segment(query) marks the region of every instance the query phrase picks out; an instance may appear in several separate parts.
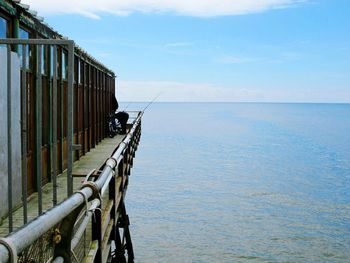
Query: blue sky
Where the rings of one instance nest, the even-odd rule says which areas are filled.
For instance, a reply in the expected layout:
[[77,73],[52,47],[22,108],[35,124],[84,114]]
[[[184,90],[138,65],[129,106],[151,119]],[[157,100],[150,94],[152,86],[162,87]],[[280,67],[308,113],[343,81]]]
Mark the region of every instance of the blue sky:
[[120,101],[139,101],[150,100],[162,90],[161,101],[252,101],[275,102],[350,102],[350,2],[346,0],[314,0],[306,1],[278,0],[254,0],[190,1],[133,0],[126,6],[119,6],[111,0],[91,1],[64,1],[45,5],[45,0],[24,1],[29,4],[42,15],[49,24],[62,34],[70,38],[117,74],[117,93]]

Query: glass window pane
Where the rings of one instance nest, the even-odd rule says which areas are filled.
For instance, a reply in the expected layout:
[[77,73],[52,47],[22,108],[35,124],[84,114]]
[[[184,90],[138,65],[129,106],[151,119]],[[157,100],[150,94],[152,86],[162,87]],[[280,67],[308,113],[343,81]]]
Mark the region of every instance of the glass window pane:
[[[7,22],[4,18],[0,17],[0,38],[6,38],[7,36]],[[2,47],[5,47],[5,45],[0,45],[0,49]]]
[[44,45],[43,44],[41,51],[41,74],[46,75],[47,73],[48,58],[47,54],[48,48],[48,46]]
[[[21,27],[20,30],[19,35],[20,39],[29,39],[29,33],[23,29]],[[29,69],[29,58],[30,55],[29,50],[29,45],[26,45],[25,51],[26,57],[26,68]],[[19,45],[19,52],[20,56],[21,66],[23,66],[22,63],[23,50],[22,45]]]
[[65,79],[63,80],[67,79],[67,69],[68,65],[67,54],[64,50],[62,53],[62,79]]
[[7,22],[4,18],[0,17],[0,38],[6,38],[7,34]]
[[50,46],[50,77],[53,77],[54,71],[54,63],[53,59],[54,53],[53,55],[54,51],[54,47],[52,46]]
[[78,65],[78,83],[81,84],[82,83],[81,76],[81,61],[79,58]]
[[28,32],[25,30],[21,28],[20,29],[20,33],[19,31],[20,39],[29,39],[29,32]]

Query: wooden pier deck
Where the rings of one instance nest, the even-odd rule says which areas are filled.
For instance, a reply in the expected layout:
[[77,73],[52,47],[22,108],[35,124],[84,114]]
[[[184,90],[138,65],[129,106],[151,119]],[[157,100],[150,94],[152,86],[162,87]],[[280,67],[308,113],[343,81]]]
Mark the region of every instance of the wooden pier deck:
[[[98,169],[113,152],[118,146],[123,139],[125,135],[117,135],[112,138],[106,138],[99,143],[98,145],[75,162],[73,166],[73,175],[85,175],[94,169]],[[52,201],[53,199],[53,186],[51,182],[42,187],[43,191],[42,192],[43,196],[42,200],[43,212],[54,206],[53,205]],[[57,181],[58,186],[57,191],[57,198],[58,203],[66,199],[67,195],[67,176],[66,171],[64,173],[58,176]],[[33,193],[28,199],[28,203],[27,207],[28,211],[28,222],[38,216],[38,198],[37,193]],[[23,208],[19,207],[16,211],[13,212],[13,222],[14,230],[22,226],[24,222],[23,217]],[[0,237],[5,237],[8,233],[8,218],[5,218],[0,224]],[[74,190],[78,190],[80,187],[84,177],[75,176],[73,179],[74,186]]]
[[[53,187],[53,181],[41,187],[41,194],[33,193],[24,203],[27,208],[27,215],[25,218],[23,206],[13,210],[9,217],[0,222],[0,262],[83,262],[88,263],[97,262],[106,263],[112,261],[134,263],[134,255],[129,226],[130,222],[125,206],[125,199],[134,158],[141,138],[141,125],[142,111],[130,112],[126,135],[117,135],[112,138],[106,138],[100,142],[92,149],[73,164],[72,171],[73,181],[68,179],[66,171],[57,177],[57,187]],[[56,196],[57,203],[52,202]]]

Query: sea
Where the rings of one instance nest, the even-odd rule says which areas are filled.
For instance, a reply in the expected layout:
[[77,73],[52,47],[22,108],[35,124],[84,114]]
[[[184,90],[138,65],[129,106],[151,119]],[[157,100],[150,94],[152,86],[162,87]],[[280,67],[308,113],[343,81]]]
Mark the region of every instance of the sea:
[[[132,171],[126,199],[126,207],[131,223],[130,227],[136,262],[202,263],[207,262],[350,262],[350,104],[217,103],[154,103],[145,111],[142,121],[142,136]],[[128,106],[128,110],[142,109],[147,103],[133,103]]]

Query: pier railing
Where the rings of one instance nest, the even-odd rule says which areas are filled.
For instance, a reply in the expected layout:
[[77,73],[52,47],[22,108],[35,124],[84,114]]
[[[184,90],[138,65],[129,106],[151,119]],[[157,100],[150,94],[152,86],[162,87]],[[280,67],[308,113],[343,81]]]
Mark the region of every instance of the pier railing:
[[[112,111],[111,103],[115,93],[115,74],[77,46],[74,41],[60,38],[46,39],[25,39],[25,30],[13,34],[23,33],[23,39],[15,38],[0,39],[0,124],[0,191],[3,195],[0,199],[0,236],[12,232],[20,224],[25,224],[34,217],[33,208],[28,205],[27,198],[35,192],[37,205],[36,209],[38,216],[49,207],[43,186],[49,183],[52,187],[52,207],[61,201],[63,196],[70,196],[73,192],[74,177],[72,176],[73,162],[87,153],[102,141],[108,135],[106,127],[106,115]],[[58,175],[64,173],[67,183],[63,186],[57,187],[60,182]],[[19,206],[24,214],[20,221],[16,216]],[[6,221],[9,229],[5,229],[2,220]]]
[[[128,225],[129,221],[126,211],[124,201],[131,169],[141,134],[141,122],[142,112],[139,112],[129,132],[112,155],[102,166],[99,171],[89,174],[85,179],[80,190],[74,193],[64,201],[50,209],[4,238],[0,238],[0,263],[11,262],[105,262],[109,259],[113,262],[133,262],[134,258],[133,249]],[[76,248],[86,236],[90,227],[91,231],[90,236],[91,242],[82,246],[91,245],[80,256],[75,252]],[[103,198],[107,194],[107,198]]]

